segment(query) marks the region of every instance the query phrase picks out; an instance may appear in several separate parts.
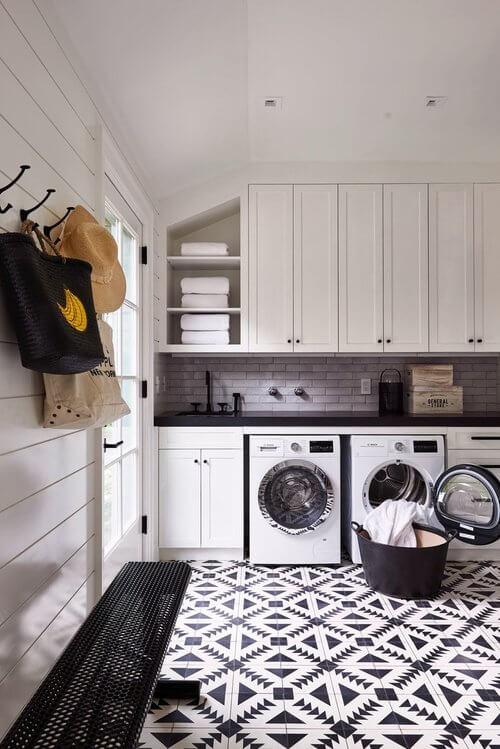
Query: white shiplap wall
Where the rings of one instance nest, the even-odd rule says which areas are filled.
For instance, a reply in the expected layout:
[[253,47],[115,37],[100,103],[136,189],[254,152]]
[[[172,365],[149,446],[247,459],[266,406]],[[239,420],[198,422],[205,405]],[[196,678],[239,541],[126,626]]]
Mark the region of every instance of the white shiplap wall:
[[[96,580],[95,514],[97,470],[94,431],[58,432],[42,429],[43,388],[40,376],[21,367],[16,343],[0,294],[0,738],[15,718],[95,602]],[[88,91],[53,32],[44,3],[39,0],[0,0],[0,185],[15,177],[22,162],[32,165],[15,188],[0,197],[0,208],[10,201],[15,207],[0,217],[0,231],[18,230],[18,209],[35,205],[50,187],[57,190],[33,217],[41,224],[56,222],[68,206],[80,203],[99,215],[102,183],[101,151],[95,136],[100,125],[106,127]]]

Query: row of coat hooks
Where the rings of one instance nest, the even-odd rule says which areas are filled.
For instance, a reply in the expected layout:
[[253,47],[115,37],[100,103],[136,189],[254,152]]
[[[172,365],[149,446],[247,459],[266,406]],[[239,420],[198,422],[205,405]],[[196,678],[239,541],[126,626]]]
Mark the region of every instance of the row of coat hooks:
[[[52,188],[46,190],[46,194],[36,205],[29,209],[20,209],[20,216],[21,222],[24,222],[30,214],[39,209],[56,190]],[[73,206],[68,206],[65,215],[52,225],[44,225],[43,230],[44,234],[47,238],[51,239],[51,232],[57,227],[62,224],[74,208]],[[21,178],[26,171],[31,168],[30,165],[24,164],[19,167],[20,170],[17,176],[6,185],[0,188],[0,194],[4,193],[14,186]],[[4,208],[0,208],[0,214],[4,214],[8,211],[13,208],[12,204],[9,202]],[[60,241],[58,237],[56,243]]]

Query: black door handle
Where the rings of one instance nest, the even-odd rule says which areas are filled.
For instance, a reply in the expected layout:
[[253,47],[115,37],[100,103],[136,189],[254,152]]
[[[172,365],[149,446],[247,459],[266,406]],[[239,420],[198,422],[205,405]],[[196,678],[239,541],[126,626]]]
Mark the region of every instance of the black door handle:
[[113,449],[117,448],[122,445],[124,441],[122,440],[119,441],[115,443],[108,443],[105,438],[104,440],[104,444],[103,445],[104,449],[104,453],[108,449],[114,448]]

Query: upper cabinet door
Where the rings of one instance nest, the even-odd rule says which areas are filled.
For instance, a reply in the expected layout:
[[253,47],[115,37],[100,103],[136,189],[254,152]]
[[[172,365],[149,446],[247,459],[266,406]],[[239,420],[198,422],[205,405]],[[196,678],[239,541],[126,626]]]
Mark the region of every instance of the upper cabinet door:
[[473,186],[465,184],[435,184],[429,186],[429,306],[430,328],[430,351],[443,352],[474,351],[474,275],[473,230]]
[[329,352],[338,351],[338,252],[337,229],[337,185],[299,185],[294,187],[294,350],[308,352]]
[[390,352],[413,352],[428,351],[428,219],[427,212],[428,202],[427,185],[384,185],[384,350]]
[[383,256],[382,233],[382,185],[339,185],[339,350],[343,352],[374,352],[383,351]]
[[474,249],[475,271],[475,327],[476,351],[500,351],[500,295],[499,291],[500,269],[500,184],[477,184],[474,188]]
[[260,185],[249,187],[249,292],[250,314],[249,351],[271,352],[293,351],[293,185]]

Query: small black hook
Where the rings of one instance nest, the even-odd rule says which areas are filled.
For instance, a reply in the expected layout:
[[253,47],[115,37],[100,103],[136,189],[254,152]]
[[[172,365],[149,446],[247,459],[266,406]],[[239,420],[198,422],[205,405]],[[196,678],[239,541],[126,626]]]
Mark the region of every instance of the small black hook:
[[45,236],[50,239],[52,230],[64,222],[74,208],[74,206],[68,206],[65,215],[61,218],[54,224],[50,226],[46,225],[44,226],[43,231]]
[[[10,182],[2,188],[0,188],[0,194],[1,194],[9,189],[19,180],[26,170],[30,169],[30,166],[25,164],[20,166],[20,171],[18,175]],[[5,212],[6,208],[5,210],[2,212]]]
[[5,214],[8,210],[12,208],[12,204],[10,203],[8,203],[5,207],[4,209],[0,208],[0,214]]
[[51,194],[55,192],[55,189],[48,189],[44,198],[38,203],[29,210],[23,209],[20,210],[20,217],[22,222],[24,222],[30,214],[39,208],[44,204]]

